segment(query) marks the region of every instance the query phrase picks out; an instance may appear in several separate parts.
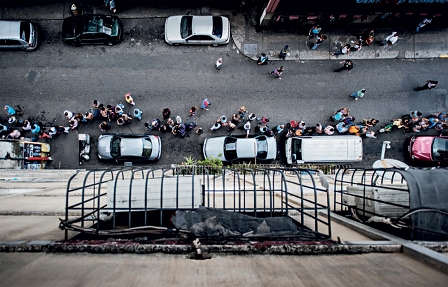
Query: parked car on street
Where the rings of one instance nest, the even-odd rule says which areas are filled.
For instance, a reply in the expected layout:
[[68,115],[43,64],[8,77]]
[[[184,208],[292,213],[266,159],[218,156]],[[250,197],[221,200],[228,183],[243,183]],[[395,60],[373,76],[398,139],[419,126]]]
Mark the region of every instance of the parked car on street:
[[29,21],[16,21],[0,20],[0,50],[22,50],[33,51],[37,48],[38,44],[38,29],[36,25]]
[[270,137],[263,135],[254,136],[247,138],[243,135],[239,136],[222,136],[204,139],[203,152],[205,158],[211,157],[220,159],[221,161],[230,163],[235,162],[256,160],[258,162],[262,162],[264,163],[269,162],[275,159],[277,154],[277,146],[275,137]]
[[448,164],[448,136],[412,136],[409,142],[408,150],[410,157],[413,162],[422,163]]
[[183,16],[174,16],[168,17],[165,23],[165,42],[171,45],[187,44],[198,45],[211,45],[215,46],[227,44],[230,40],[230,23],[228,18],[221,16],[200,16],[187,15]]
[[111,45],[119,43],[122,39],[123,32],[122,31],[122,25],[121,21],[117,16],[105,15],[78,15],[80,16],[66,18],[63,22],[62,33],[62,38],[65,43],[79,46],[83,44],[106,44]]
[[131,162],[148,161],[154,162],[159,160],[161,155],[161,139],[157,135],[119,134],[106,134],[100,136],[98,140],[98,157],[102,160],[113,160],[117,162],[122,162],[127,161]]

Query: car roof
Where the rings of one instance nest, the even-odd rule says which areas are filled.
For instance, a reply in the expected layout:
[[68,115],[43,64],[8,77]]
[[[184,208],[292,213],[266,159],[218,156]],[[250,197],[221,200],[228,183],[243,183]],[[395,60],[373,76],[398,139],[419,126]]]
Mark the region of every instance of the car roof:
[[254,138],[239,138],[236,143],[237,147],[237,154],[238,158],[254,158],[256,155],[256,142]]
[[0,38],[9,39],[20,38],[20,25],[21,21],[9,21],[1,20],[0,23]]
[[142,156],[143,147],[143,143],[144,137],[134,138],[121,137],[121,156]]
[[192,30],[194,34],[205,34],[210,35],[212,34],[213,22],[213,16],[193,16],[192,26]]

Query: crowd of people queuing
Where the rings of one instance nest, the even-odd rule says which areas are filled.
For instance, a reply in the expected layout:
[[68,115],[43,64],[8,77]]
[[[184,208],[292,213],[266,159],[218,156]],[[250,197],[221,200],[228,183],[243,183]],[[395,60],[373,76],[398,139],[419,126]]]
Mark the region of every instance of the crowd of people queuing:
[[[419,111],[413,111],[399,118],[390,120],[379,125],[379,120],[372,118],[365,118],[360,121],[350,114],[350,109],[346,107],[336,110],[329,118],[330,123],[325,125],[320,123],[309,125],[303,120],[293,119],[286,123],[270,127],[270,119],[266,115],[258,116],[254,112],[249,112],[245,106],[241,106],[238,110],[230,116],[222,115],[210,127],[211,132],[223,129],[230,133],[240,129],[247,138],[252,132],[257,135],[276,136],[285,131],[285,137],[348,134],[369,138],[377,138],[378,134],[400,129],[404,132],[412,132],[417,133],[434,128],[441,134],[447,134],[448,128],[448,122],[447,113],[443,111],[425,116]],[[8,124],[0,124],[0,132],[3,139],[24,139],[36,141],[38,139],[50,139],[57,135],[75,130],[82,124],[99,120],[99,129],[103,132],[108,132],[113,125],[120,126],[131,124],[135,120],[142,121],[143,111],[135,107],[135,103],[130,93],[126,93],[123,99],[132,112],[125,113],[126,106],[122,101],[114,105],[104,105],[98,100],[93,100],[91,109],[84,113],[77,113],[67,110],[62,113],[67,120],[67,126],[60,126],[44,127],[40,122],[34,122],[29,118],[24,121],[18,120],[18,115],[23,115],[20,106],[16,109],[8,105],[4,106]],[[200,136],[204,131],[194,119],[200,110],[207,111],[212,103],[206,98],[201,103],[200,107],[192,106],[188,112],[188,120],[184,121],[180,115],[172,117],[170,108],[162,108],[162,121],[157,117],[143,123],[147,132],[171,133],[182,138],[189,137],[189,132],[193,131]],[[365,92],[364,88],[361,92]]]

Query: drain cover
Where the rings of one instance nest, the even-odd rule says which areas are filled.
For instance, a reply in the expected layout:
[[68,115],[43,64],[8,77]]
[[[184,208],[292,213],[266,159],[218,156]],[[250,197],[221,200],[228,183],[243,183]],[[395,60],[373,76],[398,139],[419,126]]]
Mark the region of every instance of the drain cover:
[[243,47],[244,45],[243,51],[244,49],[244,54],[246,54],[257,55],[258,53],[258,44],[244,44]]

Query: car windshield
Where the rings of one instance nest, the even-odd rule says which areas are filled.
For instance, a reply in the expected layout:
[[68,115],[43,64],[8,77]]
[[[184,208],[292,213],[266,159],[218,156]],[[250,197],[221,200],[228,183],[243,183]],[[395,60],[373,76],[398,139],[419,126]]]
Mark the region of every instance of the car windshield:
[[223,23],[222,18],[221,16],[213,16],[213,28],[212,32],[216,37],[221,38],[222,36]]
[[301,139],[299,139],[293,138],[292,141],[291,154],[293,162],[294,161],[298,160],[302,160],[301,145],[302,142]]
[[29,42],[30,32],[30,23],[24,22],[20,22],[20,27],[21,35],[20,35],[22,40]]
[[110,153],[113,158],[115,158],[120,157],[121,153],[121,138],[117,136],[116,136],[112,138],[110,145]]
[[268,147],[267,140],[265,136],[259,136],[261,137],[257,137],[257,158],[262,159],[266,159],[267,157],[268,151]]
[[193,16],[184,16],[181,18],[180,29],[180,33],[182,38],[184,39],[191,35],[192,33],[192,22]]
[[236,149],[237,139],[232,137],[226,137],[224,144],[224,156],[227,161],[231,161],[237,159],[237,154]]
[[146,157],[150,157],[152,152],[152,143],[150,139],[149,138],[145,138],[144,140],[143,138],[143,147],[142,156]]
[[448,139],[440,138],[435,138],[432,145],[432,156],[434,161],[444,161],[448,160]]

